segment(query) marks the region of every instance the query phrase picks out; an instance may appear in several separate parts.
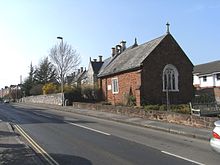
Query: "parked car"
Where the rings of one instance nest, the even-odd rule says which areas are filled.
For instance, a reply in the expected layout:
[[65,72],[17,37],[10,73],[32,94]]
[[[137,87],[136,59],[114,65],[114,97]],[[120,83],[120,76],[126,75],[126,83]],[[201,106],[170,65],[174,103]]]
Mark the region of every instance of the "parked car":
[[4,103],[9,103],[9,101],[10,100],[6,99],[5,98]]
[[219,153],[220,153],[220,120],[219,120],[214,123],[215,127],[212,132],[212,136],[210,140],[210,144],[213,150]]

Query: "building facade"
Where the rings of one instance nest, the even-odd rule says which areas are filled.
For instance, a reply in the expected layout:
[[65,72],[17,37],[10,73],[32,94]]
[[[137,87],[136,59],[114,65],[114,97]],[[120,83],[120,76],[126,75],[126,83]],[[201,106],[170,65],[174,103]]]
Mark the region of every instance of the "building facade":
[[98,76],[100,81],[100,85],[104,100],[105,100],[114,104],[127,104],[130,98],[135,98],[136,105],[138,106],[146,104],[164,104],[168,102],[172,104],[187,103],[192,100],[193,92],[193,82],[192,77],[193,65],[171,34],[168,32],[167,34],[140,45],[138,45],[136,40],[132,46],[126,48],[126,42],[122,41],[120,45],[112,48],[112,56],[107,65],[102,68]]

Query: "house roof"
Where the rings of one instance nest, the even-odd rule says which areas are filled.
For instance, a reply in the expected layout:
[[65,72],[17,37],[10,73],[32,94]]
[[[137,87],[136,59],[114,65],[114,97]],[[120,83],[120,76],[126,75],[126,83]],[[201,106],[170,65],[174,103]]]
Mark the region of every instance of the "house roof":
[[99,73],[99,71],[101,68],[104,62],[95,62],[91,61],[91,63],[94,73],[97,74]]
[[158,45],[168,34],[162,36],[145,43],[141,45],[132,46],[124,50],[123,52],[108,59],[107,64],[106,63],[104,68],[103,66],[98,76],[99,77],[107,76],[110,75],[121,72],[140,67],[142,63],[146,58]]
[[111,57],[108,58],[103,61],[103,64],[101,68],[100,69],[99,73],[103,72],[103,71],[105,68],[109,63],[112,59]]
[[193,73],[194,74],[202,75],[209,74],[217,72],[220,72],[220,59],[219,61],[215,61],[203,64],[197,65],[194,66]]

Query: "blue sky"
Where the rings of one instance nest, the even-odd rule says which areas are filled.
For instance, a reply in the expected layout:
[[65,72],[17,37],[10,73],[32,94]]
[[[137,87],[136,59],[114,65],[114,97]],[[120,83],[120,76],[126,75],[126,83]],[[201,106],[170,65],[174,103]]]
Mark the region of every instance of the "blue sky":
[[165,34],[167,20],[170,24],[170,31],[194,65],[204,63],[211,61],[219,60],[220,48],[219,44],[220,38],[219,28],[220,26],[220,1],[216,0],[186,0],[182,1],[172,0],[0,0],[0,55],[1,59],[0,70],[0,88],[14,84],[20,83],[20,75],[22,75],[23,80],[27,77],[31,61],[35,67],[43,57],[48,56],[50,48],[55,44],[59,42],[56,37],[61,35],[66,43],[70,44],[80,53],[81,59],[81,66],[88,67],[89,57],[96,58],[101,54],[104,59],[110,56],[111,52],[111,47],[116,45],[122,40],[126,40],[128,46],[134,43],[134,38],[137,37],[138,43],[141,44],[155,38]]

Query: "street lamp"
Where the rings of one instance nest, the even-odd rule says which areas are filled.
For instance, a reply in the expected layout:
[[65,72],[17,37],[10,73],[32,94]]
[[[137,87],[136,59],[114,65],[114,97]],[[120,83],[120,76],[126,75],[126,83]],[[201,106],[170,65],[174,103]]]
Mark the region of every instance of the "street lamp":
[[[62,64],[61,69],[61,74],[60,72],[61,80],[61,104],[63,107],[64,103],[63,105],[64,101],[64,97],[63,84],[63,67],[62,69],[63,63],[63,58],[61,58],[62,62],[61,60],[61,66]],[[58,36],[58,37],[56,38],[61,40],[61,48],[58,50],[61,52],[59,52],[62,56],[63,54],[63,37]]]

